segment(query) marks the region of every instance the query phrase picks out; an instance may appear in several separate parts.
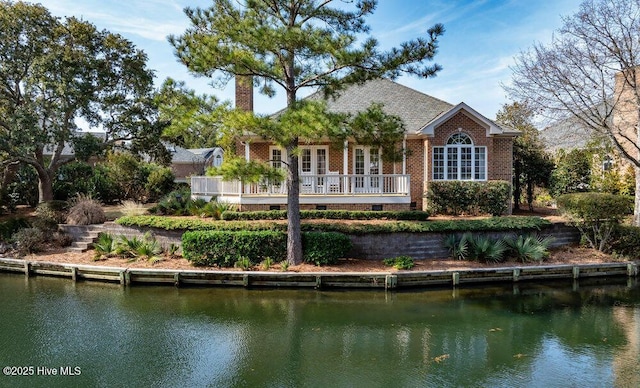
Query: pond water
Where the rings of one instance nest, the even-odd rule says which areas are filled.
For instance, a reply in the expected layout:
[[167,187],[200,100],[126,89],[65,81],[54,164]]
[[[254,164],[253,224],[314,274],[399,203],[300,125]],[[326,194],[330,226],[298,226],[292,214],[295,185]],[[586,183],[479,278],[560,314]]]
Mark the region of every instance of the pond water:
[[512,387],[640,387],[640,288],[635,280],[622,279],[613,284],[526,284],[450,290],[415,290],[399,292],[368,291],[258,290],[223,288],[124,287],[100,283],[73,283],[66,279],[0,274],[0,364],[3,368],[0,386],[21,387],[48,386],[114,387],[123,386],[174,387]]

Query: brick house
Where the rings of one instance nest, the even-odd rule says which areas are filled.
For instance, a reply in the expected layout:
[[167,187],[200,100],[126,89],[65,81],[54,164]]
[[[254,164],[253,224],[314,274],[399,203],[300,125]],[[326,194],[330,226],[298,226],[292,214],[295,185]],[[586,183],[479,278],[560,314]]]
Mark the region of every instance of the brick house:
[[[491,180],[512,181],[512,142],[519,132],[499,125],[483,116],[465,103],[454,105],[386,79],[380,79],[347,88],[338,98],[327,100],[329,110],[353,114],[366,109],[374,102],[383,104],[383,110],[388,114],[399,116],[405,124],[405,134],[401,147],[407,151],[400,162],[383,162],[380,150],[347,141],[341,149],[332,148],[329,140],[309,144],[300,142],[300,204],[302,209],[395,210],[424,209],[426,205],[423,198],[430,182],[448,180],[486,181]],[[215,197],[219,200],[238,204],[241,210],[260,210],[286,207],[286,185],[241,184],[237,182],[223,182],[220,177],[193,177],[192,182],[192,195],[206,198]],[[286,159],[285,151],[258,136],[247,136],[237,149],[238,155],[250,160],[270,161],[273,167],[281,167],[281,161]],[[236,92],[237,106],[252,109],[252,94],[244,89]],[[306,98],[315,99],[322,97],[317,93]],[[243,88],[243,84],[238,82],[237,87]]]

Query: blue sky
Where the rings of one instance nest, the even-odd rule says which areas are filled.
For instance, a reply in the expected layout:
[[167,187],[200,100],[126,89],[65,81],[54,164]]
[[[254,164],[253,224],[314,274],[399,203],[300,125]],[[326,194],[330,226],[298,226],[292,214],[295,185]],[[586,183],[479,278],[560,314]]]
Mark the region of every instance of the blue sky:
[[[371,27],[371,35],[378,39],[383,49],[395,46],[402,42],[425,34],[427,29],[436,23],[443,23],[447,32],[440,38],[439,51],[434,60],[445,68],[434,78],[422,80],[413,77],[401,77],[398,82],[453,104],[464,102],[492,120],[502,105],[509,102],[500,84],[510,82],[511,72],[509,68],[519,52],[527,49],[535,42],[549,42],[553,32],[561,26],[562,18],[578,11],[580,0],[487,0],[473,1],[379,0],[377,10],[368,20]],[[166,37],[171,34],[180,35],[189,25],[183,10],[186,6],[207,8],[211,0],[40,0],[55,16],[75,16],[91,22],[100,28],[121,34],[147,53],[149,68],[156,70],[156,85],[160,84],[166,77],[182,80],[198,92],[217,96],[220,100],[233,100],[232,84],[224,90],[210,87],[208,79],[192,77],[176,59]],[[255,110],[260,113],[271,113],[285,107],[284,94],[278,90],[278,95],[272,99],[256,95]]]

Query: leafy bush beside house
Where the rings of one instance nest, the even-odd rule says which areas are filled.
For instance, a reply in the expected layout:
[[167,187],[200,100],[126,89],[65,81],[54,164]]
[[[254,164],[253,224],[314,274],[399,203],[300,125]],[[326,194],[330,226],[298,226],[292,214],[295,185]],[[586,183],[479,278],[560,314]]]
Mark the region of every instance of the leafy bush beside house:
[[511,187],[509,183],[505,181],[491,181],[485,182],[463,181],[439,181],[429,183],[429,189],[427,194],[428,206],[431,211],[438,214],[449,214],[453,215],[468,214],[489,214],[493,216],[499,216],[507,212],[509,208],[511,193]]

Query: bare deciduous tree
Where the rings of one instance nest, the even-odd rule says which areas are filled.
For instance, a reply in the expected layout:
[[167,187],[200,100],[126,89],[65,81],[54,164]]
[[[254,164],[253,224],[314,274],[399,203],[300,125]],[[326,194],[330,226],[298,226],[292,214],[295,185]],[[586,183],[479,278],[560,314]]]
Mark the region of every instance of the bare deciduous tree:
[[563,27],[555,33],[549,45],[536,44],[516,58],[516,64],[513,68],[513,83],[505,88],[513,99],[524,101],[537,109],[540,115],[556,120],[570,120],[574,123],[610,139],[622,156],[635,167],[636,181],[634,224],[640,226],[640,140],[638,127],[640,123],[640,70],[640,0],[585,0],[577,13],[564,19]]

